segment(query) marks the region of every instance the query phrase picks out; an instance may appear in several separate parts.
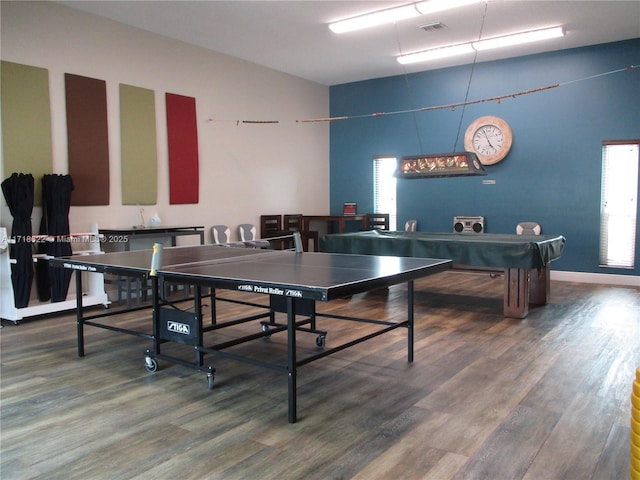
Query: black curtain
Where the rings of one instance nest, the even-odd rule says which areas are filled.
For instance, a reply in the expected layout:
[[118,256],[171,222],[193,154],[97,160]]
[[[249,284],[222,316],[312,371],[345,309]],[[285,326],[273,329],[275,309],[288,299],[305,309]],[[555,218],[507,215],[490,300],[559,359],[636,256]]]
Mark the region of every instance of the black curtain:
[[22,174],[14,173],[2,182],[2,190],[13,219],[11,236],[17,241],[10,246],[10,258],[15,259],[16,263],[11,265],[11,280],[13,285],[16,308],[24,308],[28,306],[34,272],[33,268],[31,234],[32,235],[31,221],[34,199],[34,180],[32,174]]
[[[58,257],[72,255],[72,249],[69,236],[70,231],[69,224],[69,212],[72,192],[74,188],[73,181],[69,175],[61,175],[49,174],[42,178],[42,196],[43,213],[40,225],[40,234],[49,235],[52,239],[39,244],[39,253],[45,253],[50,256]],[[58,268],[50,268],[49,262],[40,260],[37,264],[37,278],[38,296],[41,301],[50,300],[56,302],[64,301],[67,295],[72,272],[71,270]]]

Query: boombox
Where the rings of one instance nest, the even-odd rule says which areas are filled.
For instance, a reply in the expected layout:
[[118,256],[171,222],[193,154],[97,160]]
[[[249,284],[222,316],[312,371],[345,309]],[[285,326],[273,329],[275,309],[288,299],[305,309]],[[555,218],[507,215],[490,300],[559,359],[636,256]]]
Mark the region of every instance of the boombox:
[[482,216],[455,216],[453,220],[453,228],[454,232],[463,233],[461,232],[478,233],[484,233],[485,227],[485,218]]

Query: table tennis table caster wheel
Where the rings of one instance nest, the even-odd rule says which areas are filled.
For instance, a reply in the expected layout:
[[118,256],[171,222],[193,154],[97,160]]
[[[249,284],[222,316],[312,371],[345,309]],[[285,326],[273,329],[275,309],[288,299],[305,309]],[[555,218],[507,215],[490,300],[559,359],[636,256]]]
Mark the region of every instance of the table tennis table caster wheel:
[[156,372],[158,369],[158,365],[157,361],[153,358],[149,356],[145,356],[145,367],[148,372]]
[[262,324],[261,327],[262,332],[266,334],[268,334],[263,337],[264,340],[266,340],[270,339],[269,329],[268,325],[264,324]]
[[212,373],[208,373],[207,376],[207,385],[209,390],[213,389],[215,379],[213,374]]
[[324,335],[318,335],[316,338],[316,343],[317,347],[322,348],[324,348],[326,341],[326,336]]

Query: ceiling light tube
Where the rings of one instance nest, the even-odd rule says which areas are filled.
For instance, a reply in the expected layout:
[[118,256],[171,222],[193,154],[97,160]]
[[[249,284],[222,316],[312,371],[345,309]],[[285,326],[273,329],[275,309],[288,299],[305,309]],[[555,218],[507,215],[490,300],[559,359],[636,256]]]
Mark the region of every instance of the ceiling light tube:
[[329,27],[334,33],[343,33],[394,22],[423,15],[442,11],[486,0],[430,0],[377,11],[341,20],[330,24]]
[[460,55],[495,48],[504,47],[554,38],[562,37],[565,33],[562,26],[548,28],[531,31],[521,32],[509,35],[473,42],[443,47],[402,55],[397,57],[397,61],[402,64],[407,64],[433,60],[447,57]]
[[434,13],[459,7],[474,3],[477,3],[486,0],[429,0],[420,2],[415,5],[416,9],[422,14],[427,14]]
[[404,6],[382,10],[346,19],[329,24],[329,28],[335,33],[343,33],[375,26],[415,17],[422,15],[416,8],[416,4],[411,4]]
[[473,42],[473,46],[475,50],[480,51],[496,48],[499,48],[532,42],[561,37],[565,34],[562,26],[555,27],[519,33],[493,38]]
[[470,42],[466,44],[463,44],[439,48],[403,55],[398,57],[397,60],[400,64],[409,64],[427,61],[430,61],[442,58],[461,55],[475,52]]

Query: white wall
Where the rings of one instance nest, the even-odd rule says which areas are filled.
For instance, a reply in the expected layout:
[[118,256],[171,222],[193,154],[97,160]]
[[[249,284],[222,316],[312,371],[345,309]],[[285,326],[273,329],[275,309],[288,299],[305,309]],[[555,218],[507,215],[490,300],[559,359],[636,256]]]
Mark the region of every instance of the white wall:
[[[209,227],[214,224],[228,224],[234,232],[238,223],[259,223],[260,214],[286,213],[329,214],[329,125],[324,123],[295,123],[299,119],[329,117],[329,91],[327,87],[221,54],[203,49],[48,2],[11,2],[1,1],[1,59],[49,69],[54,173],[68,174],[64,84],[64,74],[69,73],[105,80],[107,89],[110,166],[110,206],[71,207],[70,217],[71,231],[85,231],[93,221],[104,227],[129,227],[139,223],[138,207],[122,205],[121,195],[118,85],[124,83],[154,90],[156,95],[158,170],[158,203],[144,206],[146,221],[157,211],[164,225],[200,224]],[[198,205],[169,205],[167,142],[164,96],[166,92],[196,97],[200,171],[200,200]],[[3,197],[0,225],[10,227],[12,219]],[[279,120],[278,124],[236,125],[236,120]],[[42,214],[36,206],[33,217],[34,234]],[[207,121],[211,118],[224,121]]]

